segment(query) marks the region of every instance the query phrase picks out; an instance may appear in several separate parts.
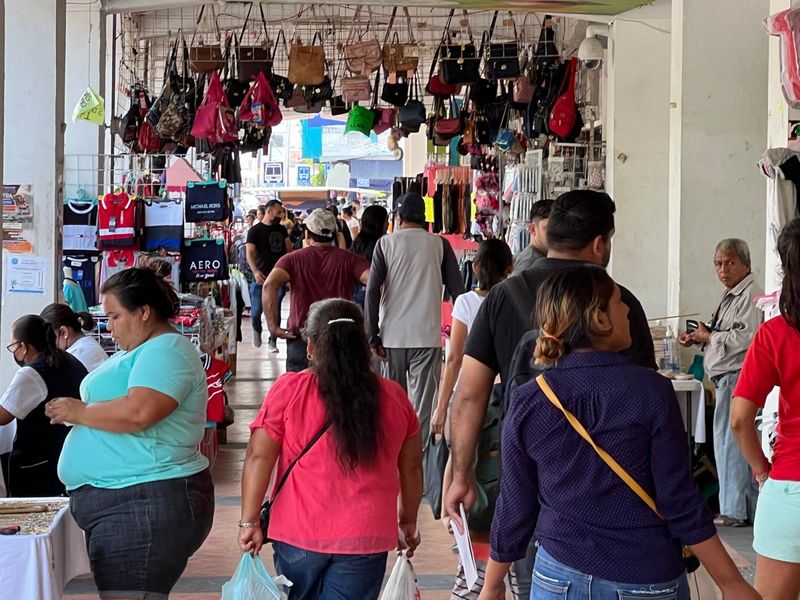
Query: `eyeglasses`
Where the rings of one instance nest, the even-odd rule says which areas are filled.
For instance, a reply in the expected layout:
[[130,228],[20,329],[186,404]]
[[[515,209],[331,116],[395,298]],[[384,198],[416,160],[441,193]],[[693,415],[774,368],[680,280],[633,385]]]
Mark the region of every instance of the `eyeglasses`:
[[5,348],[12,354],[16,352],[16,351],[22,343],[22,342],[17,341],[10,344]]

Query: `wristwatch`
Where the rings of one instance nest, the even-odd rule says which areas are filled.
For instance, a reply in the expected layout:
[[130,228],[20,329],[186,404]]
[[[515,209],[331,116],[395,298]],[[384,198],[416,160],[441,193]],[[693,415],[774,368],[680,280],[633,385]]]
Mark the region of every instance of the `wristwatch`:
[[260,527],[260,523],[256,522],[253,522],[239,521],[238,526],[240,528],[255,528]]

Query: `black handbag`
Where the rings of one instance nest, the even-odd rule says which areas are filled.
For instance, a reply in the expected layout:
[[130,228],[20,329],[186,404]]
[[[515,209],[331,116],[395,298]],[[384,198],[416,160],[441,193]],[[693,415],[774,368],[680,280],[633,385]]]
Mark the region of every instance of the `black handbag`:
[[469,97],[476,108],[482,108],[489,105],[496,99],[498,92],[498,84],[496,80],[492,80],[481,78],[470,86]]
[[[263,27],[264,39],[262,46],[246,46],[240,45],[238,39],[236,43],[237,65],[238,77],[240,81],[248,83],[256,77],[259,72],[264,72],[268,79],[270,77],[273,63],[273,58],[269,48],[270,44],[270,40],[266,21],[263,9],[263,5],[259,3],[260,14]],[[239,40],[243,41],[253,4],[251,1]]]
[[327,74],[322,83],[315,85],[308,85],[303,87],[304,96],[308,104],[311,105],[322,103],[330,100],[333,96],[333,87],[331,79]]
[[514,79],[520,75],[519,46],[517,42],[518,35],[515,22],[509,12],[509,18],[513,26],[513,41],[499,42],[490,42],[493,37],[498,12],[496,10],[492,23],[489,36],[490,43],[489,44],[486,65],[488,78],[493,80]]
[[401,127],[415,133],[419,131],[422,125],[426,122],[427,114],[426,108],[424,104],[419,98],[419,83],[418,76],[414,75],[413,84],[410,91],[411,96],[405,106],[399,108],[398,119]]
[[448,448],[443,436],[437,443],[435,434],[430,433],[427,441],[427,445],[424,457],[424,481],[423,494],[429,501],[435,520],[440,520],[441,515],[443,484],[444,474],[449,455]]
[[410,86],[407,78],[404,74],[396,73],[396,82],[391,84],[388,80],[390,75],[387,71],[386,78],[387,80],[383,87],[381,98],[385,102],[393,106],[402,107],[407,104],[409,97]]
[[331,423],[326,422],[323,426],[294,460],[288,466],[276,488],[271,499],[264,502],[261,507],[259,520],[263,538],[265,543],[269,541],[268,534],[271,506],[274,502],[276,498],[285,485],[292,470],[303,456],[307,454],[328,429]]
[[330,99],[329,103],[330,111],[332,116],[338,116],[343,115],[348,113],[349,111],[348,107],[341,95],[337,95]]
[[[446,44],[442,46],[442,55],[439,62],[440,68],[440,77],[445,84],[454,85],[472,84],[480,78],[480,70],[481,58],[474,42],[471,29],[467,20],[467,29],[468,41],[463,41],[459,44]],[[449,29],[446,34],[446,41],[453,41]],[[468,18],[468,12],[464,10],[464,19]]]
[[[283,101],[285,106],[287,102],[291,99],[294,90],[294,86],[287,77],[279,75],[273,72],[269,78],[270,84],[277,99]],[[285,35],[282,28],[277,35],[273,52],[272,59],[274,64],[279,42],[282,38],[285,51],[286,45]]]

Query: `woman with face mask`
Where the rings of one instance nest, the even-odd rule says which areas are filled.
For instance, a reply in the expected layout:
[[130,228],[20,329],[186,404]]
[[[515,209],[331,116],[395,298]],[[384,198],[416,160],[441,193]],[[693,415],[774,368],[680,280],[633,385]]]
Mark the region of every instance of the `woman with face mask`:
[[57,476],[57,464],[68,430],[65,425],[52,425],[45,413],[45,403],[58,396],[77,396],[82,381],[87,374],[87,370],[79,360],[57,347],[55,333],[51,325],[37,315],[25,315],[12,325],[11,343],[6,347],[20,367],[8,388],[0,398],[0,426],[17,420],[17,430],[11,453],[4,458],[3,469],[8,495],[12,497],[43,497],[65,495],[65,488]]

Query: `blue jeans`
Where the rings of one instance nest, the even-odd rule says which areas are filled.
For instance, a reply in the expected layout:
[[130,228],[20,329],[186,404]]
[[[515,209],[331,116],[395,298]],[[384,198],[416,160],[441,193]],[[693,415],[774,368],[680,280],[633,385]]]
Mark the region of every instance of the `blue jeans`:
[[[262,318],[263,310],[263,302],[262,298],[263,286],[253,281],[250,285],[251,309],[251,318],[253,331],[260,334],[263,332]],[[277,293],[276,318],[278,326],[280,326],[281,316],[281,307],[283,299],[286,294],[286,285],[279,288]],[[268,342],[275,343],[277,338],[271,335]]]
[[199,549],[211,530],[215,509],[214,488],[209,469],[188,477],[149,482],[118,489],[103,489],[85,485],[70,492],[70,509],[77,524],[85,532],[86,542],[92,572],[100,597],[146,598],[150,600],[165,600],[185,569],[188,559]]
[[755,494],[750,468],[742,454],[733,434],[730,424],[733,392],[739,376],[739,371],[712,378],[716,391],[716,404],[713,423],[714,449],[719,480],[719,494],[720,514],[732,518],[746,520],[748,516],[747,503]]
[[274,560],[277,573],[286,577],[293,583],[288,596],[289,600],[377,600],[385,574],[388,553],[352,555],[338,554],[325,554],[304,550],[282,542],[273,542]]
[[628,584],[611,582],[582,573],[559,562],[546,552],[542,546],[538,548],[532,579],[531,600],[690,600],[690,592],[687,578],[685,574],[673,581],[649,584]]

